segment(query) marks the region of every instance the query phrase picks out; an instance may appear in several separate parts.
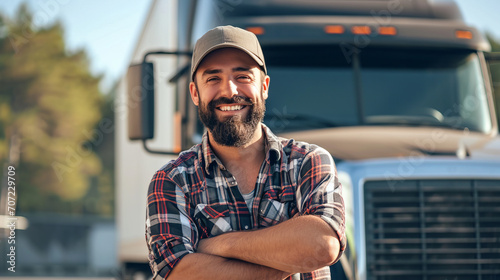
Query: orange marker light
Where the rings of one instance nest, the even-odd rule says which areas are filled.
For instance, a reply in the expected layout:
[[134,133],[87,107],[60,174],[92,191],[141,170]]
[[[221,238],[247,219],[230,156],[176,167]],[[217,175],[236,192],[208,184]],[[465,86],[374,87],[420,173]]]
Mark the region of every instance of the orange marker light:
[[328,34],[343,34],[345,32],[345,28],[341,25],[327,25],[329,26],[325,26],[324,31]]
[[367,35],[371,34],[371,30],[369,26],[354,26],[351,28],[351,32],[354,34],[361,35]]
[[397,34],[397,31],[395,27],[389,26],[382,26],[378,28],[378,32],[380,35],[384,35],[393,36]]
[[264,34],[264,28],[262,27],[248,27],[245,29],[255,34],[256,35],[260,35]]
[[458,30],[455,32],[456,38],[463,39],[472,39],[473,36],[471,31],[462,30]]

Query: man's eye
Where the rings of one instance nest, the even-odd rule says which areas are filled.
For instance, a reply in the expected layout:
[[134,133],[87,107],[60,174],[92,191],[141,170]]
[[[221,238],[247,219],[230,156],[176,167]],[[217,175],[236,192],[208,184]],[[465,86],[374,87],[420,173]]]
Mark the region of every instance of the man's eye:
[[236,79],[243,80],[250,80],[250,77],[248,76],[240,76]]
[[217,77],[209,77],[207,80],[207,82],[210,82],[219,80],[219,78]]

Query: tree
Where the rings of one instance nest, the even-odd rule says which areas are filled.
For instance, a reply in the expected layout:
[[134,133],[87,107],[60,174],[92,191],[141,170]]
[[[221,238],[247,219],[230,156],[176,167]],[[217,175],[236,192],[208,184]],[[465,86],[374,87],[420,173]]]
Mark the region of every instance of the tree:
[[69,213],[76,211],[70,202],[77,202],[85,196],[90,185],[90,178],[99,174],[102,167],[92,145],[94,127],[101,117],[101,110],[104,100],[98,88],[100,77],[93,76],[89,71],[89,61],[84,51],[67,52],[63,37],[63,28],[59,22],[46,27],[34,28],[31,23],[32,16],[25,5],[19,9],[15,20],[0,17],[0,41],[0,161],[5,163],[8,159],[9,145],[19,142],[19,160],[16,164],[16,182],[18,198],[18,210],[23,212],[48,211]]

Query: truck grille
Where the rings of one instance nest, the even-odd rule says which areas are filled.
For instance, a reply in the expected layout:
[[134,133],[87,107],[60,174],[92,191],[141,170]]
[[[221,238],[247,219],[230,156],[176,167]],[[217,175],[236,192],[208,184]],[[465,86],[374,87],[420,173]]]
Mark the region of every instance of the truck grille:
[[405,180],[392,185],[387,181],[367,181],[364,186],[367,269],[368,279],[447,279],[451,280],[470,279],[500,279],[500,180]]

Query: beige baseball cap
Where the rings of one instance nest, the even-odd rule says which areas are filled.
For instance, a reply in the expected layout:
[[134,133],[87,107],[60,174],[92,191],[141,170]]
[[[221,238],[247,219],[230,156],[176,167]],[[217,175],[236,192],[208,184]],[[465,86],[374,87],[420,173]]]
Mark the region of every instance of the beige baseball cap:
[[191,68],[191,79],[194,80],[194,73],[203,59],[211,52],[218,49],[230,47],[239,49],[245,52],[256,61],[258,65],[262,67],[263,71],[267,74],[264,57],[260,44],[255,34],[246,30],[228,25],[226,26],[219,26],[207,32],[196,42],[193,53]]

